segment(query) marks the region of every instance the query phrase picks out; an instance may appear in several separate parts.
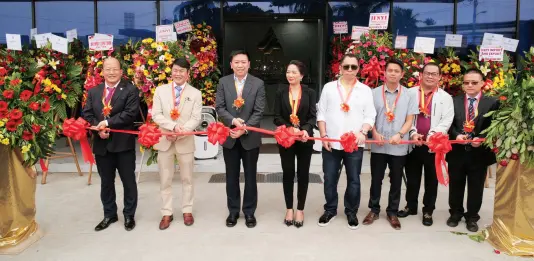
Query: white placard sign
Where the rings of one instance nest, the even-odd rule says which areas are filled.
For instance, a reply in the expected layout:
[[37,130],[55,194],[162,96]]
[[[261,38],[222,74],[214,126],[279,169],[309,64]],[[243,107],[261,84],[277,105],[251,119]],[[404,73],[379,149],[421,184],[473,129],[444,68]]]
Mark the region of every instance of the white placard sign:
[[435,42],[435,38],[421,37],[416,37],[414,45],[414,52],[419,53],[433,54],[434,52]]
[[369,29],[384,30],[388,28],[389,13],[371,13],[370,15],[369,24]]
[[37,28],[32,28],[30,31],[30,40],[33,40],[35,35],[39,34],[37,32]]
[[89,49],[92,51],[101,51],[112,50],[113,48],[113,35],[109,34],[101,34],[95,33],[95,35],[89,36],[88,37],[89,45]]
[[336,22],[333,22],[333,28],[334,34],[344,34],[348,33],[348,25],[347,21],[340,21]]
[[39,48],[41,48],[47,45],[49,40],[50,42],[53,34],[49,33],[44,33],[46,34],[38,34],[34,35],[36,43],[36,47]]
[[352,26],[352,28],[351,39],[356,41],[359,42],[360,40],[361,35],[369,31],[369,29],[368,27],[356,26]]
[[66,54],[68,54],[68,43],[69,43],[67,38],[60,37],[55,35],[51,35],[50,41],[52,44],[52,49],[59,52]]
[[450,47],[461,47],[462,45],[462,40],[463,36],[459,34],[446,34],[445,45],[445,46]]
[[[156,42],[165,42],[176,41],[176,34],[175,34],[173,29],[173,25],[172,24],[170,25],[162,25],[156,26]],[[174,34],[174,38],[173,36]]]
[[519,40],[515,39],[508,38],[504,37],[503,40],[503,46],[504,50],[512,52],[516,52],[517,47],[519,42]]
[[479,61],[483,60],[486,61],[503,61],[504,49],[501,47],[481,47],[479,53]]
[[488,33],[484,33],[483,42],[482,41],[482,46],[489,47],[502,47],[503,45],[503,35],[497,34]]
[[407,47],[407,42],[408,38],[407,36],[397,35],[395,39],[395,49],[406,49]]
[[175,23],[174,24],[176,31],[177,34],[181,34],[192,31],[192,26],[189,20],[187,19],[185,20],[179,21]]
[[77,29],[71,29],[73,30],[66,31],[66,36],[68,40],[68,42],[72,42],[75,40],[73,39],[78,39],[77,33]]
[[6,37],[7,49],[11,50],[15,50],[22,51],[21,37],[20,34],[6,34]]

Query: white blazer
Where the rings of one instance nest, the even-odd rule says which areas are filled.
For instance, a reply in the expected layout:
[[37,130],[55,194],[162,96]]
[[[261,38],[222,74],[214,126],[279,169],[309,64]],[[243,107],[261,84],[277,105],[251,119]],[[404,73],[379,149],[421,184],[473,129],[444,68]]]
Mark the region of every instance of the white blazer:
[[[438,91],[433,95],[432,101],[431,124],[429,132],[428,137],[437,132],[447,134],[454,118],[454,106],[452,97],[446,92],[442,89],[438,87]],[[409,92],[415,100],[419,103],[419,96],[418,98],[419,87],[413,87],[409,89]],[[410,138],[413,134],[417,133],[417,129],[415,125],[418,115],[414,118],[412,129],[410,131]]]

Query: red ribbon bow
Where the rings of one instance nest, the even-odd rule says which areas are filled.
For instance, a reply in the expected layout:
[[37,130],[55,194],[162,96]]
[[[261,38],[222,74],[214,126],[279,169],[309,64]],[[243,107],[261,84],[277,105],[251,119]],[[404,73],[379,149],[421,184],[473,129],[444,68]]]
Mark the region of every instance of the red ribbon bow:
[[343,134],[340,139],[340,143],[343,147],[345,152],[351,153],[358,149],[358,146],[356,142],[357,139],[355,134],[351,132],[349,132],[344,134]]
[[302,134],[299,132],[295,132],[293,128],[289,126],[289,128],[284,125],[278,126],[274,133],[275,138],[278,144],[280,144],[282,147],[287,148],[291,147],[295,142],[299,134]]
[[140,131],[138,140],[141,145],[147,148],[149,148],[153,146],[158,143],[160,138],[162,135],[161,130],[159,129],[154,125],[144,123],[139,129]]
[[87,137],[87,133],[86,128],[91,125],[81,117],[76,120],[72,118],[65,120],[63,124],[63,134],[67,137],[80,141],[81,148],[83,157],[85,162],[91,164],[95,164],[95,160],[90,147]]
[[[364,84],[369,85],[372,87],[376,87],[384,71],[378,60],[374,55],[367,64],[364,64],[361,73],[361,77],[365,78],[365,80]],[[372,83],[376,83],[376,85],[371,86]]]
[[219,144],[223,144],[226,140],[229,135],[230,131],[230,129],[220,122],[215,122],[217,123],[211,123],[209,124],[207,129],[208,141],[209,142],[214,145],[217,143]]
[[[435,162],[437,178],[440,184],[444,185],[448,185],[449,181],[448,169],[446,164],[445,157],[446,153],[452,150],[451,143],[447,134],[444,134],[439,132],[429,137],[427,145],[431,151],[435,153]],[[445,173],[443,173],[442,167],[445,167]]]

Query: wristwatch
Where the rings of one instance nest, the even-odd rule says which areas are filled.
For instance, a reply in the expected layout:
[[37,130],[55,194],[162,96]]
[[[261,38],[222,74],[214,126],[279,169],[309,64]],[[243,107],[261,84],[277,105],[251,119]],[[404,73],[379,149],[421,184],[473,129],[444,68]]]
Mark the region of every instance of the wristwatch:
[[369,135],[368,134],[368,131],[365,131],[361,130],[360,132],[365,136]]
[[403,134],[400,132],[396,133],[399,134],[402,140],[403,137],[404,139],[404,134]]
[[322,136],[321,137],[321,138],[325,138],[329,136],[326,134]]

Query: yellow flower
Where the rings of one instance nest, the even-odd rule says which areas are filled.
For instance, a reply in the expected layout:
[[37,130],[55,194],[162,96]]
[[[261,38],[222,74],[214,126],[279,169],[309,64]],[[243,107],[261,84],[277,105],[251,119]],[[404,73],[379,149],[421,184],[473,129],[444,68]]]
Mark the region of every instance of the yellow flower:
[[166,79],[166,75],[167,74],[163,73],[158,76],[158,77],[161,82],[163,80]]
[[409,82],[408,85],[410,87],[411,87],[415,84],[413,82]]
[[100,66],[104,63],[102,61],[98,61],[97,64],[97,66]]
[[167,73],[171,72],[171,70],[168,66],[167,68],[166,66],[165,71]]
[[24,154],[28,152],[30,150],[31,146],[31,144],[29,144],[25,146],[22,146],[21,152]]
[[134,73],[133,69],[132,68],[128,68],[127,73],[129,75],[133,75]]
[[50,86],[51,85],[51,81],[47,78],[41,82],[43,83],[43,84],[47,86]]
[[[6,124],[2,121],[0,121],[0,127],[4,127],[5,125]],[[3,137],[3,135],[2,137],[0,133],[0,139],[4,138]]]
[[450,70],[450,68],[448,64],[444,64],[446,65],[442,67],[442,72],[446,74],[448,74]]
[[67,95],[63,93],[62,96],[61,94],[62,99],[66,99],[67,97]]
[[140,152],[143,153],[144,153],[145,149],[144,150],[143,146],[140,146]]
[[154,42],[151,44],[151,48],[156,49],[158,45],[156,45],[158,44]]
[[213,61],[210,61],[209,64],[210,67],[213,67],[214,65]]
[[154,94],[156,89],[157,88],[153,88],[150,90],[151,94]]
[[130,59],[130,54],[128,54],[124,56],[124,60],[129,61]]
[[2,139],[1,143],[5,145],[9,145],[9,139],[7,138],[3,138],[5,139]]
[[201,47],[200,51],[203,52],[205,52],[207,50],[203,47]]
[[149,74],[148,70],[144,70],[143,72],[145,76],[148,76]]
[[142,42],[143,43],[148,43],[149,44],[153,42],[153,39],[151,38],[145,38],[147,39],[143,39]]
[[152,66],[155,64],[155,61],[151,59],[148,61],[148,63],[151,67]]
[[417,65],[419,63],[417,61],[413,61],[412,64],[413,65]]

